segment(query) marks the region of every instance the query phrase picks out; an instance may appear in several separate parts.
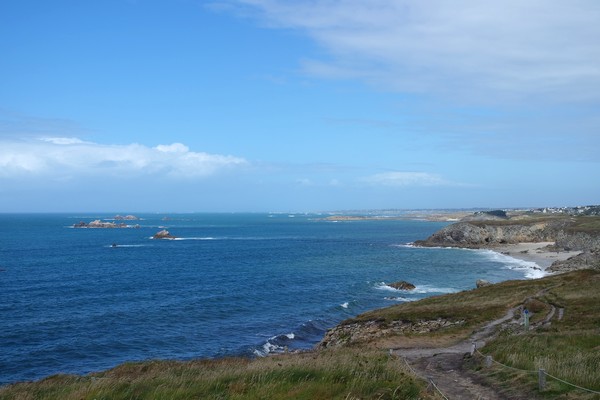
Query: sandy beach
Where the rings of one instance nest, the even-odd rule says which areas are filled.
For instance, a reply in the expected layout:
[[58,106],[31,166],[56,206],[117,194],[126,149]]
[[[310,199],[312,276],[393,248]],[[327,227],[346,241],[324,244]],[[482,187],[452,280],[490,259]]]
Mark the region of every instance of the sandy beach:
[[558,252],[549,250],[548,246],[553,245],[555,242],[539,242],[535,243],[527,243],[511,244],[494,247],[493,250],[520,260],[534,262],[544,270],[551,266],[552,263],[558,260],[565,260],[581,253],[581,251],[562,251]]

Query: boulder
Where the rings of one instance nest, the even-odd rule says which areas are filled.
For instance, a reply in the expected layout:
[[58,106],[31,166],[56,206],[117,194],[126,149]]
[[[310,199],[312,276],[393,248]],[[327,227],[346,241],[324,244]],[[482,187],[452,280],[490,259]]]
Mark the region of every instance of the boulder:
[[411,290],[415,289],[415,285],[405,281],[398,281],[400,282],[391,283],[386,286],[388,286],[398,290]]
[[153,235],[153,239],[174,239],[177,237],[172,235],[171,235],[168,230],[164,229],[160,231]]
[[493,285],[492,283],[486,280],[480,279],[479,278],[476,282],[476,287],[479,288]]

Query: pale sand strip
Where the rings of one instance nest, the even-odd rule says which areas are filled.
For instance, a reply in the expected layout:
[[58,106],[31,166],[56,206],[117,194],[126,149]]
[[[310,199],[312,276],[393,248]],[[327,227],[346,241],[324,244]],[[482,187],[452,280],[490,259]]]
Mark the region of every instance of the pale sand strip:
[[555,244],[553,242],[539,242],[535,243],[528,243],[510,244],[494,247],[493,250],[517,259],[534,262],[544,270],[548,268],[554,261],[561,260],[565,260],[581,253],[581,251],[562,251],[558,252],[547,249],[547,246]]

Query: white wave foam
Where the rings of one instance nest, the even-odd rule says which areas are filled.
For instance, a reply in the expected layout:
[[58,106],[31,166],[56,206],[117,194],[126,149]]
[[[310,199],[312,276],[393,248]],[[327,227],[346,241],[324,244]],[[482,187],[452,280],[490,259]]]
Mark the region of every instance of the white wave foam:
[[426,249],[450,249],[458,251],[465,251],[478,252],[486,256],[489,260],[504,264],[506,268],[523,272],[526,278],[533,279],[540,278],[548,275],[540,265],[532,261],[527,261],[519,259],[488,249],[472,249],[456,247],[424,247],[416,246],[412,243],[395,245],[397,247],[408,247]]
[[216,238],[212,237],[179,237],[177,238],[172,239],[175,240],[179,240],[177,241],[188,240],[216,240]]
[[428,285],[419,285],[412,291],[415,293],[423,294],[432,293],[453,293],[458,292],[458,289],[451,288],[435,287]]
[[257,356],[261,357],[265,357],[271,354],[279,354],[283,353],[287,351],[287,346],[285,346],[275,343],[275,341],[280,341],[291,340],[295,339],[295,333],[286,333],[288,334],[279,335],[271,337],[259,348],[254,350],[253,353]]
[[547,274],[538,264],[532,261],[527,261],[519,259],[491,250],[477,250],[487,257],[490,261],[498,262],[504,264],[505,268],[521,271],[523,272],[526,278],[533,279],[540,278],[546,276]]
[[388,285],[384,282],[379,282],[381,283],[376,284],[375,288],[379,290],[390,291],[390,292],[399,293],[417,294],[438,293],[454,293],[458,291],[457,289],[451,288],[436,287],[428,285],[418,285],[415,289],[409,290],[404,290],[396,289]]
[[128,248],[147,247],[149,245],[137,244],[117,244],[113,245],[108,245],[103,247],[113,248],[117,247],[119,248],[123,247]]
[[411,243],[399,244],[390,245],[393,247],[410,248],[420,248],[417,246],[415,246],[413,242],[409,242]]
[[269,355],[270,354],[281,352],[282,348],[267,341],[260,349],[255,349],[253,353],[257,356],[260,357],[265,357]]
[[418,300],[416,299],[410,299],[405,297],[399,296],[388,296],[384,297],[385,300],[399,302],[410,302]]

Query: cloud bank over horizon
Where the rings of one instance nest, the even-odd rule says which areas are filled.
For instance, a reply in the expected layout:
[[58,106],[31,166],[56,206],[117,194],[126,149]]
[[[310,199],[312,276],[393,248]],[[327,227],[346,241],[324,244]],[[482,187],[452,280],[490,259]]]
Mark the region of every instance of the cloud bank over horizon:
[[160,144],[154,147],[150,147],[136,143],[124,145],[110,145],[91,142],[72,137],[43,137],[38,139],[20,140],[0,140],[0,178],[47,177],[58,176],[62,178],[81,176],[109,176],[116,177],[163,176],[174,178],[202,178],[226,171],[243,168],[249,165],[248,161],[239,157],[190,151],[188,147],[180,143],[173,143],[168,145]]
[[0,211],[108,209],[213,211],[304,210],[394,208],[502,207],[580,205],[599,201],[600,186],[592,180],[600,162],[600,2],[593,0],[505,0],[420,0],[235,0],[78,3],[60,0],[34,14],[35,0],[0,3],[0,15],[8,16],[0,27],[0,73]]

